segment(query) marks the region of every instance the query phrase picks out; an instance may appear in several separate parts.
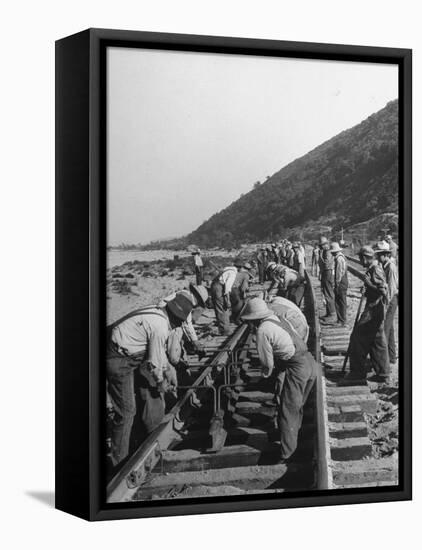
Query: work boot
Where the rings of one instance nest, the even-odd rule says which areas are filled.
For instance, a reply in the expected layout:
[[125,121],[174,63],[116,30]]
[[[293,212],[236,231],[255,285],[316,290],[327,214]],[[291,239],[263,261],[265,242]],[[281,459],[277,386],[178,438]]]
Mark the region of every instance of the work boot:
[[334,325],[336,324],[336,320],[335,317],[331,316],[326,316],[321,319],[321,323],[325,325]]
[[356,373],[350,372],[344,376],[344,378],[338,381],[338,386],[346,386],[361,385],[365,385],[367,384],[366,375],[361,373]]
[[375,382],[380,384],[384,384],[388,385],[390,382],[390,377],[388,376],[384,376],[376,374],[375,374],[370,377],[367,379],[371,382]]

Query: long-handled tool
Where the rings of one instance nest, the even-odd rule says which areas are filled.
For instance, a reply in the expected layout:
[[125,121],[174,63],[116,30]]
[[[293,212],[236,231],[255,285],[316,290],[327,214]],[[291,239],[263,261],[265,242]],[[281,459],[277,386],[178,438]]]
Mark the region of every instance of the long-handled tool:
[[[365,299],[365,295],[364,293],[365,287],[362,287],[361,292],[361,296],[358,308],[353,327],[351,335],[353,332],[360,318],[363,304]],[[345,372],[350,353],[350,339],[347,351],[344,360],[343,364],[342,373],[344,373]]]

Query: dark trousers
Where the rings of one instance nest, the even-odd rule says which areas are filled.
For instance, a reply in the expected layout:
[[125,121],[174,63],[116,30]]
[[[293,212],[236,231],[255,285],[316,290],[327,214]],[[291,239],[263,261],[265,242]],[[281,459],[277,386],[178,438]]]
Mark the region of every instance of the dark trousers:
[[398,304],[398,298],[396,294],[391,300],[388,306],[385,317],[384,326],[385,334],[388,348],[389,362],[394,364],[397,360],[397,354],[395,338],[394,319]]
[[323,271],[321,274],[321,288],[326,304],[326,316],[333,316],[335,313],[335,303],[333,283],[333,275],[331,272]]
[[235,323],[239,321],[239,315],[244,306],[245,302],[243,297],[239,288],[233,288],[230,294],[230,298],[232,313],[232,318]]
[[387,377],[389,374],[389,363],[387,345],[384,329],[384,305],[380,302],[372,307],[371,304],[367,304],[362,314],[360,319],[355,326],[351,335],[349,347],[350,355],[350,371],[359,378],[366,378],[366,373],[365,362],[369,353],[375,371],[378,375]]
[[313,357],[308,351],[302,354],[297,354],[288,361],[280,361],[276,362],[276,397],[279,405],[278,418],[278,424],[281,434],[281,459],[287,459],[293,454],[297,447],[298,434],[302,424],[304,406],[313,387],[317,373],[317,365]]
[[225,303],[223,291],[223,286],[219,281],[214,281],[211,286],[211,296],[216,317],[217,324],[220,334],[229,334],[229,313]]
[[195,266],[196,283],[197,285],[201,285],[203,280],[203,267],[201,266]]
[[135,373],[138,373],[136,386],[140,388],[139,397],[140,408],[139,412],[141,424],[145,435],[151,432],[161,421],[164,415],[164,398],[158,390],[152,376],[140,362],[110,351],[106,359],[107,377],[107,389],[113,404],[113,415],[111,430],[111,452],[114,465],[119,463],[128,456],[134,419],[137,412],[135,393]]
[[347,320],[347,285],[339,284],[335,289],[334,293],[335,295],[335,307],[337,314],[337,318],[339,322],[345,324]]
[[265,266],[263,263],[259,262],[258,263],[258,267],[259,283],[262,284],[265,282]]

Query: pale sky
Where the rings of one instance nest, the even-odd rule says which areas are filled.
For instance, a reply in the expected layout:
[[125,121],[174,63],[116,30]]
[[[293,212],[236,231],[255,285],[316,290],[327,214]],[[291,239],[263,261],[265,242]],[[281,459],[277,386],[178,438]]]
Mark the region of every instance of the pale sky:
[[222,209],[251,189],[254,181],[261,181],[338,133],[360,122],[398,96],[398,69],[393,65],[292,59],[119,48],[109,48],[107,95],[108,244],[131,243],[146,243],[153,239],[180,236],[187,234],[216,212]]

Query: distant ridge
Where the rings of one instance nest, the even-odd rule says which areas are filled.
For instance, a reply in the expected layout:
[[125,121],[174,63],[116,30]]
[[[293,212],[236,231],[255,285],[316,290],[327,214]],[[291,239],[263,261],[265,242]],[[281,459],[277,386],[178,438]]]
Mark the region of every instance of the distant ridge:
[[186,242],[195,243],[201,246],[226,246],[242,242],[262,240],[283,235],[287,228],[298,227],[320,219],[330,220],[333,225],[346,226],[363,222],[385,212],[398,214],[398,101],[394,100],[359,124],[342,132],[289,164],[221,211],[215,214],[186,237]]

